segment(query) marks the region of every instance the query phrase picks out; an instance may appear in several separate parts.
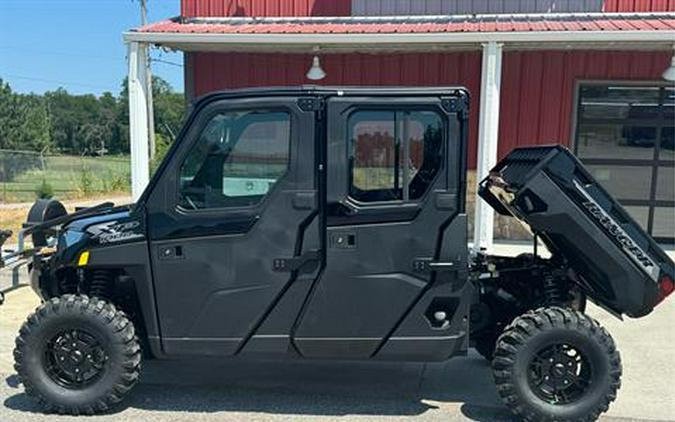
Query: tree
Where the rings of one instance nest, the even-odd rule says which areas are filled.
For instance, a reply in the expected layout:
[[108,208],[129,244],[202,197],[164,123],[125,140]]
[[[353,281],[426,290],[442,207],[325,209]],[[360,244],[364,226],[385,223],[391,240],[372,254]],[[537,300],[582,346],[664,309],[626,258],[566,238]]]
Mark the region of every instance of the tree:
[[0,149],[16,149],[40,151],[49,148],[51,140],[49,130],[50,123],[49,114],[43,97],[33,94],[26,95],[14,93],[9,85],[0,79]]
[[[91,94],[79,95],[72,95],[62,88],[47,92],[43,95],[14,93],[9,85],[0,79],[0,149],[12,149],[38,151],[48,150],[71,154],[97,154],[101,153],[124,154],[129,153],[128,100],[128,90],[126,78],[122,84],[122,89],[118,96],[106,91],[100,97]],[[160,149],[165,149],[178,133],[183,119],[185,106],[183,95],[174,91],[169,83],[156,76],[153,80],[153,90],[155,101],[155,125],[158,137],[163,144]]]
[[[157,134],[159,134],[165,139],[173,141],[177,135],[183,123],[185,116],[185,101],[182,93],[175,92],[169,83],[160,77],[155,75],[152,79],[154,107],[155,129]],[[122,84],[122,90],[120,94],[121,114],[118,120],[127,124],[128,120],[128,80],[125,78]]]
[[[7,149],[14,150],[19,149],[42,150],[48,147],[50,142],[49,131],[49,120],[44,100],[40,97],[35,95],[23,95],[12,92],[11,87],[0,79],[0,149]],[[34,168],[40,163],[37,155],[18,155],[10,152],[0,155],[0,180],[9,181],[22,172]]]

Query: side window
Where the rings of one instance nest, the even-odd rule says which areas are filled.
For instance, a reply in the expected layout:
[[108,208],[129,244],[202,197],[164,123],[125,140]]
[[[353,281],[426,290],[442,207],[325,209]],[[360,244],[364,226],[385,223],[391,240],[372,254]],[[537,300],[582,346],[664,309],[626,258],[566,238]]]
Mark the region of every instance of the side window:
[[179,205],[187,209],[198,209],[251,206],[260,203],[280,178],[285,174],[289,160],[290,128],[290,116],[287,112],[277,111],[249,111],[226,112],[218,114],[211,119],[181,165],[180,180]]
[[419,199],[425,194],[442,165],[443,143],[443,121],[437,113],[430,111],[415,111],[364,110],[351,113],[348,122],[350,161],[350,197],[362,202],[403,201]]

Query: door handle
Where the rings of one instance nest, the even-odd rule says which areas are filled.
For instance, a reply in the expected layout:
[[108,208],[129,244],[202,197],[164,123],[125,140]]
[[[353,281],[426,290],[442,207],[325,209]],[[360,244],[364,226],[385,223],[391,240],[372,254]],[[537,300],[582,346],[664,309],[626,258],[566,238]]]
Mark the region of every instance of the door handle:
[[301,210],[312,209],[316,208],[316,195],[314,191],[308,191],[306,192],[297,192],[293,195],[292,202],[292,206],[296,209]]
[[181,245],[172,245],[170,246],[162,246],[158,247],[158,257],[160,260],[164,260],[183,259],[184,257],[183,253],[183,249]]
[[289,258],[275,258],[273,261],[273,270],[279,272],[285,272],[298,271],[306,265],[312,263],[320,261],[321,257],[319,250],[310,250],[301,255],[301,256]]
[[413,270],[417,272],[442,272],[457,271],[456,266],[454,262],[446,261],[436,261],[430,258],[418,258],[413,261]]
[[452,262],[443,262],[433,261],[426,264],[433,270],[437,270],[435,271],[442,270],[446,270],[454,267],[454,263]]

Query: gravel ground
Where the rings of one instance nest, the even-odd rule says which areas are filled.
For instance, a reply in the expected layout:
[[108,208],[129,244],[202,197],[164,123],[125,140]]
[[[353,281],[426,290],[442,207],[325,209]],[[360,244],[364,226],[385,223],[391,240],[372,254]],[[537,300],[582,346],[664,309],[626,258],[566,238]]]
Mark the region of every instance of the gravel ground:
[[[487,363],[472,351],[467,358],[457,358],[442,364],[318,362],[255,362],[235,360],[151,361],[145,363],[141,382],[119,409],[108,415],[78,419],[89,421],[288,421],[307,420],[374,421],[378,420],[461,421],[513,421],[507,410],[501,405],[494,388]],[[618,398],[602,421],[675,421],[675,367],[672,363],[672,351],[675,335],[672,325],[675,320],[675,299],[671,298],[647,318],[622,322],[594,306],[588,311],[614,335],[621,352],[624,369],[623,385]],[[0,422],[68,421],[76,418],[42,414],[18,383],[12,367],[13,338],[25,317],[38,303],[37,297],[26,287],[9,292],[6,302],[0,310]]]

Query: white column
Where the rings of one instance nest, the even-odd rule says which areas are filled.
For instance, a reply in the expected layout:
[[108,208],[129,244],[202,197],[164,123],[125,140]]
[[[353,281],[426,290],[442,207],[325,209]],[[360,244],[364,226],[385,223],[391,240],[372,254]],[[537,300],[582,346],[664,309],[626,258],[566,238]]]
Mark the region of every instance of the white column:
[[[476,173],[477,181],[482,180],[488,173],[490,169],[496,165],[497,156],[500,98],[502,51],[502,45],[493,41],[483,45],[481,88],[479,116],[479,127],[477,169]],[[493,243],[494,213],[492,208],[477,195],[475,203],[474,236],[474,249],[491,248]]]
[[132,196],[134,201],[139,198],[149,181],[148,120],[147,116],[146,51],[147,47],[146,43],[132,42],[129,45],[129,65],[128,82],[130,139]]

